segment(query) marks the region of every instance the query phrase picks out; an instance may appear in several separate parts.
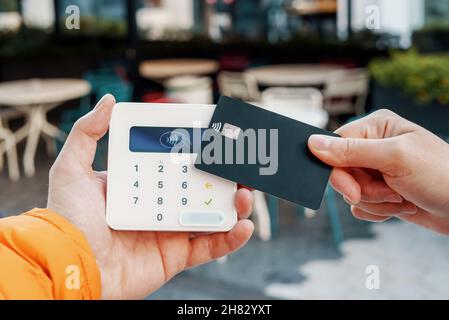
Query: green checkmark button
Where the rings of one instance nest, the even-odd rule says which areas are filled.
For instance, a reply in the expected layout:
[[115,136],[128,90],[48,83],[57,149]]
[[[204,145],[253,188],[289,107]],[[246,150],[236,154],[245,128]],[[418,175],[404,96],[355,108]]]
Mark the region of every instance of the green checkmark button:
[[205,204],[209,206],[213,200],[211,197],[209,200],[204,202]]

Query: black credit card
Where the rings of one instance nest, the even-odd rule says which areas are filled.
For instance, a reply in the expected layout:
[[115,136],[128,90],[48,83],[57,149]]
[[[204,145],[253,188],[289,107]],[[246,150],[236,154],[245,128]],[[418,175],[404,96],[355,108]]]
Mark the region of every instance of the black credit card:
[[319,160],[308,150],[307,141],[312,134],[322,134],[336,136],[335,134],[324,130],[229,97],[221,97],[217,105],[209,127],[212,134],[203,137],[201,148],[201,158],[196,161],[195,168],[267,193],[275,196],[312,209],[319,209],[326,189],[332,168]]

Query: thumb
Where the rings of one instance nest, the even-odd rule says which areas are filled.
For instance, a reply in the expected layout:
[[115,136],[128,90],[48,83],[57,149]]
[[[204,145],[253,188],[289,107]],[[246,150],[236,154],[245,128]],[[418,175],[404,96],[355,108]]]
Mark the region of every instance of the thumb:
[[384,139],[370,139],[333,137],[324,135],[312,135],[309,139],[308,144],[309,148],[314,155],[324,162],[335,167],[360,167],[380,170],[390,165],[394,158],[392,156],[393,150],[392,139],[388,138]]
[[108,129],[113,107],[115,104],[115,98],[110,94],[106,94],[97,104],[95,108],[83,117],[76,121],[58,158],[61,165],[66,165],[73,168],[73,166],[80,166],[85,170],[90,170],[95,156],[97,141],[101,139],[106,133]]

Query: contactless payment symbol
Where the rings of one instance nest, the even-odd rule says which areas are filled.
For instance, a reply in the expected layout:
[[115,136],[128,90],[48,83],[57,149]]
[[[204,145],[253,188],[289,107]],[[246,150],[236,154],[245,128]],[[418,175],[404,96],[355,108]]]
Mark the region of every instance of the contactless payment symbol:
[[219,122],[217,123],[213,123],[211,126],[212,129],[219,133],[221,132],[222,125],[223,124]]
[[182,132],[176,131],[169,131],[161,135],[160,140],[161,145],[162,145],[167,148],[172,148],[180,144],[189,144],[189,140]]

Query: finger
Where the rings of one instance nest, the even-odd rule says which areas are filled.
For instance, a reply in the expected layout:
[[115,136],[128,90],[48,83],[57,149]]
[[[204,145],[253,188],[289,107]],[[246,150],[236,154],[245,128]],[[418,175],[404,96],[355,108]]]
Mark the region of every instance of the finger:
[[196,266],[229,254],[241,248],[250,238],[254,229],[252,222],[248,220],[239,220],[232,230],[226,233],[217,233],[200,236],[190,240],[191,248],[190,254],[187,265],[189,267]]
[[95,175],[98,180],[102,182],[105,187],[107,184],[107,172],[105,171],[101,171],[99,172],[94,172]]
[[394,163],[395,159],[394,155],[395,147],[393,138],[381,139],[343,138],[324,135],[312,135],[309,139],[308,144],[309,148],[314,155],[324,162],[335,167],[358,167],[369,168],[379,170],[391,167]]
[[413,124],[389,110],[385,109],[380,109],[364,117],[354,121],[351,121],[334,132],[343,137],[348,137],[368,139],[381,139],[396,136],[414,126]]
[[361,188],[359,184],[350,173],[346,169],[342,168],[333,168],[330,178],[330,182],[333,188],[339,193],[350,200],[352,204],[353,203],[359,203],[361,199]]
[[430,229],[442,234],[447,235],[449,228],[449,218],[439,217],[431,214],[419,208],[418,207],[418,212],[413,215],[406,215],[398,216],[399,219],[418,225],[425,228]]
[[99,101],[95,108],[76,122],[73,127],[59,156],[65,160],[61,163],[68,165],[70,164],[80,166],[86,170],[90,170],[95,156],[96,147],[97,141],[105,135],[108,129],[113,107],[115,104],[115,99],[112,95],[107,94]]
[[373,181],[366,184],[361,184],[362,192],[362,201],[370,203],[383,203],[387,202],[396,203],[401,203],[405,200],[402,197],[389,187],[387,186],[385,182],[381,181]]
[[372,222],[383,222],[388,220],[392,217],[390,216],[378,216],[367,212],[362,210],[362,209],[352,206],[351,209],[351,211],[354,217],[360,220],[362,220]]
[[253,196],[252,192],[246,189],[242,188],[242,189],[237,190],[234,201],[238,216],[238,219],[247,219],[250,215],[252,211],[253,203]]
[[402,118],[389,110],[381,109],[365,117],[343,126],[336,131],[342,138],[317,135],[312,135],[309,140],[309,147],[313,154],[323,161],[333,166],[346,167],[363,167],[375,169],[380,169],[386,166],[393,166],[396,158],[393,153],[396,152],[394,143],[398,140],[392,138],[415,129],[416,125]]
[[241,184],[237,184],[238,189],[239,189],[243,188],[248,190],[253,191],[254,189]]
[[382,203],[386,202],[399,203],[403,202],[403,198],[396,192],[392,189],[382,180],[377,180],[370,174],[365,170],[358,168],[352,168],[350,171],[355,180],[357,181],[360,186],[361,190],[361,200],[365,202],[374,203]]
[[417,211],[417,207],[413,203],[406,201],[402,203],[374,203],[360,202],[354,206],[366,212],[379,216],[394,216],[402,214],[415,214]]
[[356,168],[334,168],[330,178],[330,182],[333,188],[347,199],[348,199],[351,204],[356,204],[361,201],[373,203],[381,203],[386,202],[399,203],[403,202],[403,198],[393,190],[383,181],[377,181],[370,175],[362,169]]

